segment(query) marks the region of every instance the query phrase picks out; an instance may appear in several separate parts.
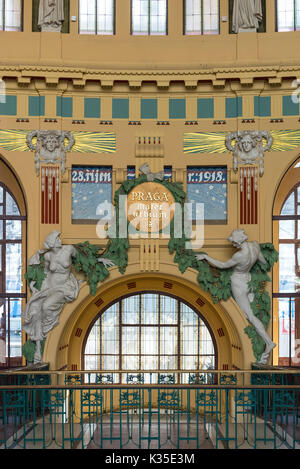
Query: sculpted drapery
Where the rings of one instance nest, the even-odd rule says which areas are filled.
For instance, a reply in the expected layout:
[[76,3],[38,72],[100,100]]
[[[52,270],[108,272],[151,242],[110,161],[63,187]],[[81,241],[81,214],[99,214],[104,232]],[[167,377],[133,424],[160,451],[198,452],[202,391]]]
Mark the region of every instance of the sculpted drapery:
[[56,31],[60,32],[62,24],[64,20],[64,0],[40,0],[39,4],[39,8],[38,25],[42,31]]
[[240,28],[244,30],[251,29],[259,29],[259,23],[263,20],[262,4],[261,0],[234,0],[233,14],[232,21],[232,29],[234,33],[239,33]]

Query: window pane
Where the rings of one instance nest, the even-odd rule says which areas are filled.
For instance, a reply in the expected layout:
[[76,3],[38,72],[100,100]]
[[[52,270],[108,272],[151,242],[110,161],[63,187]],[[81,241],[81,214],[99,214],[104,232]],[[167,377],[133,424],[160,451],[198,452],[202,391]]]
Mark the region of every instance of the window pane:
[[279,238],[282,239],[294,239],[295,237],[295,221],[293,220],[280,220],[279,223]]
[[138,354],[139,336],[139,331],[138,327],[124,327],[123,325],[122,332],[122,353],[125,354]]
[[139,323],[139,296],[133,296],[123,300],[122,305],[122,309],[123,315],[122,320],[123,324],[135,324]]
[[278,31],[282,32],[287,31],[293,31],[294,29],[295,14],[294,5],[294,0],[277,0],[277,27]]
[[14,293],[21,292],[22,288],[22,244],[15,244],[7,243],[6,246],[6,292],[10,293]]
[[284,204],[281,211],[281,215],[294,215],[295,213],[295,193],[293,192],[288,198]]
[[163,324],[176,324],[178,320],[178,314],[177,309],[178,303],[175,299],[170,297],[162,296],[161,299],[161,310],[160,323]]
[[160,350],[161,354],[166,355],[175,355],[177,352],[177,328],[173,327],[161,327],[160,332]]
[[279,292],[282,293],[295,292],[300,286],[300,281],[295,272],[296,268],[295,261],[295,246],[292,244],[280,244],[279,247]]
[[21,223],[23,223],[19,220],[7,220],[6,223],[6,239],[11,240],[15,240],[19,239],[19,241],[22,237],[22,228]]
[[[21,0],[5,0],[5,22],[4,29],[7,31],[21,31]],[[2,4],[1,11],[3,11],[3,1]]]
[[191,216],[194,221],[200,220],[201,222],[203,213],[201,209],[204,204],[204,220],[211,223],[218,222],[226,222],[227,218],[227,167],[188,167],[187,176],[187,196],[188,202],[192,205]]
[[22,343],[22,335],[21,312],[21,300],[10,300],[10,357],[18,357],[22,356],[22,349],[21,351]]
[[218,34],[219,32],[219,1],[217,0],[203,0],[203,33],[206,34]]
[[79,32],[83,34],[96,34],[96,0],[79,0]]
[[118,310],[118,304],[114,305],[110,308],[103,314],[101,319],[102,323],[102,354],[115,354],[117,349],[119,350],[118,346],[119,340],[119,331]]
[[0,299],[0,364],[6,363],[6,320],[5,303],[3,299]]
[[17,205],[15,201],[10,195],[9,193],[6,193],[6,215],[20,216],[20,213]]
[[141,331],[141,353],[144,355],[157,355],[158,353],[158,328],[156,327],[143,327]]
[[159,296],[154,294],[146,294],[141,296],[141,320],[142,324],[154,324],[158,322],[158,304]]

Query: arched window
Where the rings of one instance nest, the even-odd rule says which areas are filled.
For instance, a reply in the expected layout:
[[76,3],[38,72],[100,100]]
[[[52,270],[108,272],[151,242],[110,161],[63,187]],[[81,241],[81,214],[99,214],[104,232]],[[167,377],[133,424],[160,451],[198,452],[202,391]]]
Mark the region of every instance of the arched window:
[[24,274],[23,269],[23,265],[25,238],[25,231],[26,216],[21,214],[20,209],[14,196],[4,184],[0,181],[0,367],[12,367],[22,365],[22,337],[21,314],[24,300],[26,296],[24,289],[23,278]]
[[[154,382],[155,378],[147,374],[147,370],[191,370],[212,369],[216,368],[216,355],[214,342],[210,332],[200,315],[179,299],[156,293],[142,293],[118,300],[101,314],[93,324],[86,338],[82,365],[84,370],[142,370],[146,372],[145,382]],[[116,383],[119,377],[115,374]],[[127,379],[123,375],[123,382]]]
[[300,347],[300,181],[289,192],[281,206],[280,215],[272,217],[275,221],[275,238],[278,233],[278,248],[279,252],[278,273],[278,279],[275,279],[274,304],[275,321],[274,325],[276,329],[275,334],[278,330],[278,366],[300,366],[299,345]]

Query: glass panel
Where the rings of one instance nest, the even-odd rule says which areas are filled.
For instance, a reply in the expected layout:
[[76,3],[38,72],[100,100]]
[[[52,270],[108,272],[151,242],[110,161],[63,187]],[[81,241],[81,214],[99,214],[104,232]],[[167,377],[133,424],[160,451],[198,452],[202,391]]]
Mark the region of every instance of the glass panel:
[[177,352],[177,328],[175,327],[161,327],[160,330],[160,353],[164,355],[175,355]]
[[182,334],[181,349],[181,353],[184,355],[188,354],[190,355],[197,354],[198,352],[198,327],[188,326],[183,326],[181,330]]
[[279,238],[282,239],[295,239],[295,221],[293,220],[280,220],[279,223]]
[[294,29],[294,22],[295,18],[294,17],[295,13],[294,6],[294,0],[277,0],[277,28],[279,32],[289,31],[293,31]]
[[294,215],[295,213],[295,193],[293,192],[288,198],[284,204],[281,211],[281,215]]
[[[0,185],[0,202],[2,205],[3,201],[3,189]],[[1,7],[1,0],[0,1],[0,9]]]
[[6,292],[10,293],[14,293],[21,292],[22,288],[22,244],[15,244],[7,243],[6,246]]
[[219,32],[219,0],[203,0],[203,34],[218,34]]
[[158,357],[152,356],[142,356],[141,363],[141,368],[147,370],[157,370],[158,368]]
[[163,370],[176,370],[178,366],[177,361],[177,357],[175,356],[161,356],[160,359],[160,369]]
[[186,370],[194,370],[198,369],[198,360],[197,356],[182,356],[181,359],[181,369]]
[[122,305],[122,320],[123,324],[135,324],[139,323],[139,302],[140,297],[138,296],[133,296],[123,300]]
[[[123,356],[122,359],[122,369],[125,370],[138,370],[139,368],[139,363],[138,365],[139,359],[138,361],[138,356]],[[126,379],[124,375],[122,379],[126,381]]]
[[149,0],[132,0],[132,34],[149,34]]
[[118,370],[119,368],[119,356],[114,356],[108,355],[110,356],[104,355],[102,358],[102,369],[105,370]]
[[161,296],[161,304],[160,323],[163,324],[176,324],[178,320],[178,314],[177,310],[178,306],[178,301],[173,298],[164,296]]
[[158,304],[159,296],[155,294],[145,294],[141,296],[141,323],[144,324],[157,324],[158,322],[158,309],[159,311]]
[[102,353],[107,354],[115,354],[117,349],[119,351],[119,323],[118,318],[119,304],[117,303],[110,308],[105,312],[103,314],[101,319],[102,323]]
[[22,224],[21,220],[7,220],[6,223],[6,239],[9,240],[17,240],[17,239],[21,240],[22,236]]
[[279,345],[278,343],[279,351],[279,366],[289,366],[290,346],[290,303],[289,299],[279,299],[278,302],[279,324]]
[[206,354],[204,355],[214,354],[214,347],[212,339],[210,333],[205,324],[201,321],[200,324],[199,338],[200,346],[200,354]]
[[197,326],[198,324],[198,316],[193,310],[183,303],[181,303],[181,325],[192,325]]
[[88,339],[86,343],[85,352],[87,354],[99,354],[100,352],[100,319],[98,319],[91,330]]
[[166,34],[166,27],[167,15],[166,0],[150,0],[150,34],[162,35]]
[[7,191],[6,193],[6,215],[20,216],[20,213],[17,205],[15,201],[10,195]]
[[0,364],[6,363],[6,321],[5,304],[3,299],[0,299]]
[[21,29],[21,0],[6,0],[5,3],[5,28],[3,28],[7,31],[20,31]]
[[300,286],[300,279],[296,276],[295,253],[295,246],[292,244],[280,244],[279,247],[279,293],[295,292]]
[[79,0],[79,33],[84,34],[96,34],[96,0]]
[[138,348],[139,342],[139,328],[137,327],[131,327],[123,326],[122,331],[122,354],[138,354],[139,346]]
[[0,220],[0,238],[2,241],[3,237],[3,220]]
[[210,369],[214,369],[215,367],[215,357],[213,356],[210,356],[206,357],[200,357],[199,369],[204,369],[202,370]]
[[114,18],[113,14],[114,4],[114,0],[97,0],[97,34],[114,34]]
[[186,10],[185,15],[186,13],[185,22],[185,34],[201,34],[202,32],[201,6],[201,0],[186,0],[185,4],[186,6]]
[[88,370],[95,370],[99,369],[100,362],[99,357],[100,356],[90,355],[85,355],[84,366],[85,368],[83,369]]
[[156,327],[142,327],[141,332],[141,352],[142,354],[151,355],[157,355],[158,353],[158,328]]
[[21,300],[10,300],[10,357],[18,357],[22,356],[22,335],[21,312]]
[[96,220],[104,218],[108,220],[112,218],[111,208],[112,196],[112,167],[90,167],[86,166],[82,167],[72,166],[72,217],[73,223],[89,223],[85,220]]

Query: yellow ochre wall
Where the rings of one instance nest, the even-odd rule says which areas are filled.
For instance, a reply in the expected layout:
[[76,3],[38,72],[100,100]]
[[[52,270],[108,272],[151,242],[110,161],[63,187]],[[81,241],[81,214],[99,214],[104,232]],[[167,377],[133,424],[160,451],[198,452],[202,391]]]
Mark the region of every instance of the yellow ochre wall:
[[[162,170],[164,165],[172,165],[174,181],[182,182],[186,189],[186,166],[228,166],[228,225],[206,225],[204,250],[213,257],[224,261],[234,253],[227,238],[233,229],[244,227],[251,241],[273,242],[272,214],[275,195],[283,176],[299,155],[299,147],[291,151],[265,153],[265,173],[259,182],[259,224],[249,226],[239,224],[239,188],[237,175],[233,171],[233,159],[230,153],[185,154],[183,150],[183,136],[185,132],[232,132],[240,130],[299,130],[299,115],[284,116],[282,96],[290,96],[293,91],[292,82],[300,75],[299,32],[281,33],[275,32],[275,1],[267,0],[267,33],[228,34],[228,21],[221,21],[219,36],[183,36],[183,0],[168,0],[168,36],[130,36],[130,0],[116,0],[116,34],[112,36],[78,35],[78,1],[70,0],[70,17],[76,16],[77,21],[70,21],[70,34],[32,32],[32,6],[30,0],[24,0],[24,32],[0,32],[0,76],[5,82],[7,95],[17,96],[17,113],[13,116],[0,115],[0,129],[31,131],[39,129],[72,131],[112,132],[116,133],[116,153],[79,153],[71,152],[67,154],[67,171],[62,180],[61,215],[59,225],[41,225],[40,220],[40,178],[35,174],[34,155],[31,151],[11,151],[0,147],[1,157],[14,172],[24,193],[28,216],[27,247],[28,258],[41,248],[45,237],[54,229],[61,231],[63,243],[76,243],[87,240],[95,244],[104,245],[105,241],[98,239],[94,225],[71,225],[71,191],[70,170],[73,165],[113,165],[113,191],[126,179],[126,165],[140,166],[146,160],[153,172]],[[219,367],[225,364],[230,367],[249,368],[254,359],[249,339],[243,332],[247,322],[233,300],[213,307],[209,296],[205,296],[197,283],[195,272],[189,271],[182,276],[169,253],[166,240],[159,243],[159,259],[154,267],[145,266],[141,257],[140,240],[131,241],[129,253],[129,266],[125,276],[121,276],[114,267],[110,277],[99,288],[97,296],[106,295],[105,304],[118,297],[127,280],[134,278],[142,283],[136,291],[147,290],[154,283],[171,276],[174,282],[186,283],[191,295],[204,296],[210,312],[203,313],[214,332],[222,325],[225,331],[224,346],[218,336]],[[61,315],[60,324],[50,334],[46,343],[44,359],[55,369],[81,365],[80,356],[82,341],[77,346],[74,337],[78,327],[86,331],[92,318],[99,311],[85,284],[74,303],[66,305]],[[137,136],[160,136],[163,140],[163,155],[158,157],[151,154],[136,158],[135,145]],[[140,98],[154,98],[158,100],[158,119],[140,119]],[[129,98],[129,119],[112,119],[112,98]],[[170,97],[186,99],[186,119],[169,119],[169,101]],[[84,118],[84,101],[86,97],[101,97],[101,118]],[[241,97],[243,101],[243,115],[237,118],[226,118],[226,101],[228,97]],[[197,98],[214,98],[214,118],[197,118]],[[264,117],[255,116],[254,96],[271,96],[271,115]],[[73,117],[59,117],[56,113],[56,97],[73,97]],[[29,116],[28,97],[45,95],[45,116]],[[220,17],[228,17],[228,0],[221,0]],[[168,121],[170,125],[156,125],[160,121]],[[163,286],[157,283],[157,291],[164,291]],[[140,122],[140,125],[128,125],[129,121]],[[186,125],[190,121],[197,121],[199,125]]]

